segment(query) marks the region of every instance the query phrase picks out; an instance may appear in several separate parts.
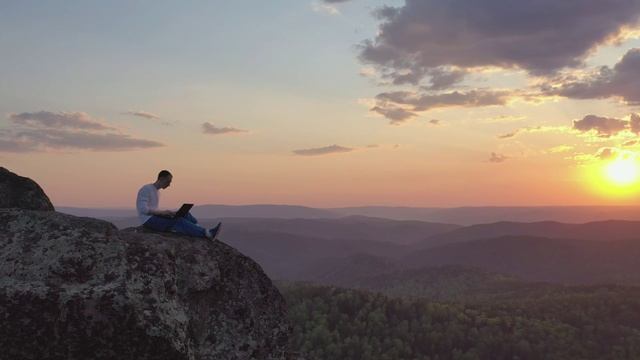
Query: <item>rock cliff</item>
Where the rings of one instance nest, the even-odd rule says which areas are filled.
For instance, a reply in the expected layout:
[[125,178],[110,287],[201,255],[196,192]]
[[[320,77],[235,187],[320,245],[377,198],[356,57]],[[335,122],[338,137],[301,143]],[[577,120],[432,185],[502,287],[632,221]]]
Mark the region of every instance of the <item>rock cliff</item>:
[[[55,212],[42,191],[42,198],[33,195],[32,186],[27,189],[31,195],[19,194],[24,187],[13,187],[4,177],[16,175],[6,171],[0,173],[0,199],[29,199],[23,209],[20,202],[1,202],[0,212],[0,359],[119,359],[279,359],[285,356],[289,330],[286,320],[286,305],[282,296],[255,262],[222,242],[167,233],[151,233],[138,228],[119,230],[109,222],[90,218],[77,217]],[[31,210],[33,204],[44,204],[37,210]]]

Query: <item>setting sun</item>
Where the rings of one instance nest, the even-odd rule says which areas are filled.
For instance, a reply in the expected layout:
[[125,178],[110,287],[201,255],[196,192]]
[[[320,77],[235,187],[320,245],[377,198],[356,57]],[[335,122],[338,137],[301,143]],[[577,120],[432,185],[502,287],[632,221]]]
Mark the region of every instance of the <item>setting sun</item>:
[[628,159],[622,159],[620,158],[613,161],[606,165],[604,169],[606,177],[610,182],[620,186],[624,186],[634,184],[638,179],[638,165],[636,160],[632,158]]

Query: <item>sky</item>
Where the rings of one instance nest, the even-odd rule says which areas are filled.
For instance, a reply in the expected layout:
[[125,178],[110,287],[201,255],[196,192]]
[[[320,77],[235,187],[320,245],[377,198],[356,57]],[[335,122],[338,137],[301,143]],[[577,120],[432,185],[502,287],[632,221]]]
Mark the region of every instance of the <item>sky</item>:
[[511,0],[367,0],[177,1],[0,1],[0,166],[39,182],[56,206],[105,207],[134,207],[137,191],[165,168],[174,174],[172,185],[162,192],[161,206],[175,207],[184,202],[200,204],[290,204],[323,207],[380,205],[452,207],[463,206],[640,205],[637,155],[640,147],[640,0],[531,0],[514,6]]

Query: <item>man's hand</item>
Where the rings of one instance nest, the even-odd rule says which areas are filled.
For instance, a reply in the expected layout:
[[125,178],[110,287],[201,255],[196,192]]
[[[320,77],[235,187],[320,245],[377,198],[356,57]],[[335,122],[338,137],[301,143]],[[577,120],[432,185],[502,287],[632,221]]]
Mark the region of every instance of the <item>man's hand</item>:
[[175,214],[175,212],[171,210],[155,210],[153,211],[153,215],[155,215],[165,217],[173,217]]
[[175,212],[171,210],[163,210],[163,215],[169,217],[173,217],[175,214]]

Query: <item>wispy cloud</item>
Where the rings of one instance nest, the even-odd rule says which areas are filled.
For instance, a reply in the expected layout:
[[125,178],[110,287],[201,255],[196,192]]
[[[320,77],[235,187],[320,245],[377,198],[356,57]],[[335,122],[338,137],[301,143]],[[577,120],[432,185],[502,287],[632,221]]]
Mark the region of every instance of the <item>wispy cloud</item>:
[[317,156],[331,154],[340,153],[344,153],[353,151],[355,149],[351,148],[345,147],[334,144],[329,146],[324,147],[304,149],[294,150],[293,153],[297,155],[306,156]]
[[217,127],[210,123],[206,122],[202,124],[202,129],[203,133],[208,134],[214,135],[233,134],[246,133],[249,131],[232,127]]
[[391,124],[398,124],[418,115],[419,112],[427,111],[431,109],[453,107],[459,106],[464,107],[472,107],[496,105],[504,105],[510,100],[512,95],[509,91],[497,90],[483,90],[479,89],[465,92],[461,92],[457,91],[444,93],[425,93],[406,91],[385,92],[377,95],[375,99],[377,104],[369,110],[380,114],[389,119]]
[[329,1],[325,1],[319,2],[316,1],[312,2],[311,7],[313,11],[319,13],[323,13],[331,15],[338,15],[341,13],[340,12],[336,6],[332,5],[333,2]]
[[53,150],[79,150],[102,151],[122,151],[158,147],[165,145],[156,141],[136,138],[91,118],[88,114],[81,112],[64,112],[58,113],[43,111],[30,113],[9,114],[8,118],[13,123],[14,127],[0,130],[0,151],[17,153],[34,152],[43,152]]
[[28,126],[35,126],[76,129],[101,130],[114,130],[115,128],[104,124],[97,120],[91,118],[87,113],[81,112],[59,112],[40,111],[36,112],[11,113],[8,117],[14,124]]
[[567,152],[574,149],[574,147],[569,145],[560,145],[549,148],[547,151],[549,153],[560,153]]
[[140,117],[148,119],[160,119],[160,116],[149,112],[143,111],[128,111],[123,113],[124,114],[133,116]]
[[498,139],[508,139],[513,138],[521,134],[526,133],[547,132],[560,133],[564,133],[571,132],[570,128],[566,126],[530,126],[528,127],[524,127],[520,128],[508,133],[502,134],[497,136]]
[[508,158],[507,156],[498,153],[492,152],[488,161],[492,163],[501,163],[507,160]]

